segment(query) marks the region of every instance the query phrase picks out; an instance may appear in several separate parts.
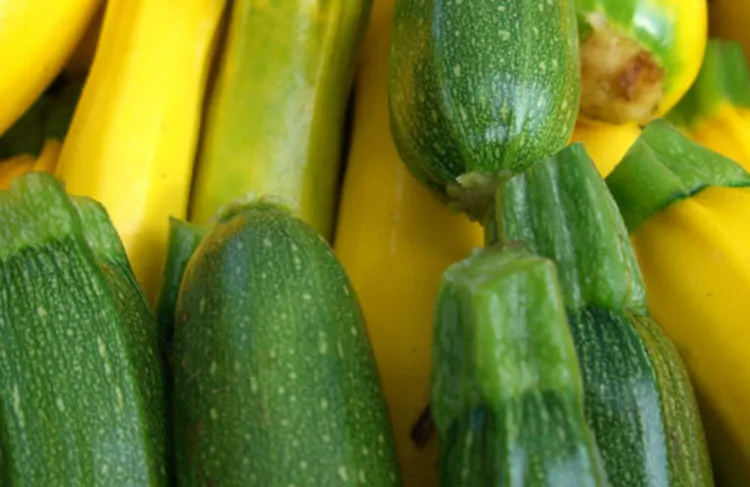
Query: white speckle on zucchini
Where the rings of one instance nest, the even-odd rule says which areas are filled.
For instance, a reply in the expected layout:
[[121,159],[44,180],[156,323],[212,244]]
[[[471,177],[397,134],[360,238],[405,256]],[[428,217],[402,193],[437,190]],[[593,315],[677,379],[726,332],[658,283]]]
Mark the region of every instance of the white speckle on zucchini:
[[216,409],[215,408],[211,408],[209,412],[210,418],[213,420],[217,420],[218,418],[218,413]]
[[56,406],[60,412],[64,412],[65,411],[65,407],[64,402],[62,398],[58,397],[55,402]]
[[328,401],[326,399],[322,399],[321,402],[321,407],[323,410],[327,410],[329,405]]
[[304,300],[308,301],[312,299],[312,296],[308,293],[303,293],[302,297],[303,297]]
[[265,247],[269,247],[269,248],[273,246],[273,244],[271,240],[267,238],[264,238],[263,240],[263,244]]
[[209,370],[210,375],[215,375],[217,368],[217,363],[214,361],[212,361],[210,365]]
[[25,422],[24,418],[23,409],[21,408],[20,393],[17,384],[14,384],[12,391],[12,402],[14,413],[20,427],[23,427]]
[[47,316],[47,312],[45,308],[41,306],[40,305],[37,309],[37,315],[41,318],[43,318]]
[[453,72],[456,77],[460,77],[461,73],[461,66],[458,64],[453,67]]
[[345,466],[340,466],[338,470],[339,477],[343,480],[341,481],[347,482],[348,480],[348,476],[347,471]]
[[118,385],[115,389],[116,403],[116,407],[118,411],[122,411],[123,410],[124,402],[123,394],[121,389]]
[[303,470],[307,469],[308,464],[307,463],[307,462],[303,460],[303,461],[300,462],[300,468]]

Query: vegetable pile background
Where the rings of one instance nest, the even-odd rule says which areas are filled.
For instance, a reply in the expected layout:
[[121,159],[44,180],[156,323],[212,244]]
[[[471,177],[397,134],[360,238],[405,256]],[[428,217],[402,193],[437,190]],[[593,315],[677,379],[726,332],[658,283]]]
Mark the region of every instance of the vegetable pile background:
[[527,486],[632,487],[750,486],[750,28],[750,2],[728,0],[0,0],[0,486]]

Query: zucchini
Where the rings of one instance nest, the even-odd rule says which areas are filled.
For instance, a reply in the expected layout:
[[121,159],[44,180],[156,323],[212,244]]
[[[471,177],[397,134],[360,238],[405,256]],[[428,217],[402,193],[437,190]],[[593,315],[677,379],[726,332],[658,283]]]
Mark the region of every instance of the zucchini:
[[391,45],[389,92],[392,134],[400,156],[416,178],[432,190],[449,206],[466,212],[474,219],[481,219],[492,204],[497,180],[563,148],[572,134],[579,106],[579,55],[574,4],[566,0],[521,0],[499,3],[495,0],[399,0],[396,4]]
[[157,301],[156,314],[160,332],[160,342],[167,343],[171,342],[174,320],[174,315],[181,282],[186,268],[190,258],[208,231],[205,228],[177,218],[169,217],[169,230],[167,254],[162,276],[162,284]]
[[581,100],[580,111],[583,118],[615,124],[632,123],[645,124],[654,118],[662,116],[675,106],[692,84],[699,72],[707,40],[708,25],[706,0],[575,0],[579,26],[581,65]]
[[131,270],[122,245],[103,207],[92,199],[67,197],[60,182],[47,173],[28,173],[16,179],[9,190],[0,192],[0,331],[0,485],[167,485],[165,415],[162,367],[158,352],[155,320]]
[[178,294],[174,338],[174,405],[177,472],[180,485],[263,486],[313,485],[338,486],[364,485],[373,486],[400,486],[398,464],[388,415],[363,318],[352,286],[325,239],[285,207],[264,200],[232,205],[218,213],[217,221],[190,259]]
[[445,487],[472,486],[563,486],[590,487],[609,486],[596,442],[584,416],[583,385],[554,263],[517,247],[476,250],[466,259],[451,266],[445,271],[438,296],[435,327],[435,372],[433,378],[432,409],[441,444],[441,480]]
[[486,232],[491,242],[525,242],[536,254],[556,261],[569,320],[583,376],[586,417],[596,436],[610,481],[614,487],[685,485],[713,486],[702,423],[699,416],[694,393],[682,360],[674,346],[648,314],[642,276],[629,241],[623,218],[597,169],[580,143],[576,143],[551,157],[538,162],[500,187],[494,221],[487,222],[495,230]]
[[190,220],[200,224],[206,224],[224,204],[249,192],[284,197],[298,216],[327,238],[331,237],[338,192],[346,109],[360,47],[373,0],[234,0],[231,8],[226,41],[221,53],[215,87],[210,94],[203,141],[196,163],[194,185],[190,203]]

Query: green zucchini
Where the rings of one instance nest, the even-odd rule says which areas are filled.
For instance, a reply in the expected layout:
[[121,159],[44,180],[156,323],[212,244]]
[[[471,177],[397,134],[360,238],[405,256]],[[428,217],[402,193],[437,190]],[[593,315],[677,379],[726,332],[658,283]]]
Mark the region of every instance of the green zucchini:
[[231,4],[225,44],[220,57],[215,86],[209,96],[205,133],[196,163],[194,185],[190,203],[190,220],[205,225],[223,205],[248,193],[283,197],[299,217],[327,238],[331,238],[338,192],[344,135],[346,110],[359,52],[372,6],[372,0],[234,0]]
[[364,322],[353,287],[324,238],[283,206],[261,200],[224,208],[188,263],[178,296],[174,337],[174,404],[177,472],[180,486],[264,486],[314,485],[337,486],[400,486],[397,458],[388,414]]
[[391,129],[398,152],[412,174],[452,207],[465,211],[474,219],[481,219],[492,204],[497,180],[563,148],[572,134],[579,106],[579,53],[574,3],[567,0],[519,0],[511,2],[488,0],[399,0],[395,7],[389,71],[389,94]]
[[684,365],[675,347],[648,316],[643,281],[623,220],[612,197],[582,145],[576,143],[551,157],[538,162],[499,187],[495,221],[487,221],[496,228],[486,234],[495,242],[525,242],[536,254],[556,261],[572,333],[583,376],[586,417],[595,434],[611,482],[614,487],[713,485],[704,434],[693,390]]
[[160,331],[160,342],[167,343],[171,342],[174,320],[174,314],[181,281],[190,258],[207,232],[206,228],[175,218],[169,218],[169,232],[167,254],[162,275],[162,284],[156,306],[156,315]]
[[9,190],[0,192],[0,313],[0,484],[11,486],[93,485],[110,486],[134,485],[159,486],[167,483],[164,388],[155,319],[134,277],[122,245],[103,207],[93,200],[68,197],[59,181],[45,173],[29,173],[16,179]]
[[440,467],[442,485],[446,487],[515,486],[519,487],[548,486],[603,487],[609,485],[596,442],[584,416],[583,389],[578,362],[566,316],[555,265],[549,260],[534,255],[522,248],[499,247],[480,250],[445,270],[440,288],[436,312],[432,409],[441,444]]

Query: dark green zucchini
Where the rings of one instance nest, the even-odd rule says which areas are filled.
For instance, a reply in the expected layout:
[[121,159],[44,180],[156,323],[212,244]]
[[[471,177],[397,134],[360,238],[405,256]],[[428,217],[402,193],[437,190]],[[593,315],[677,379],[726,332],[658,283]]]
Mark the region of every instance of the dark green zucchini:
[[609,487],[595,439],[584,417],[583,390],[578,362],[566,316],[555,265],[549,260],[534,255],[522,248],[498,247],[478,251],[447,269],[439,290],[435,327],[435,364],[432,393],[432,409],[441,444],[440,467],[442,485],[446,487],[512,486],[517,487],[550,486]]
[[471,218],[480,219],[492,204],[496,184],[499,179],[563,148],[571,136],[578,111],[580,84],[578,40],[574,1],[565,0],[518,0],[511,2],[492,0],[398,0],[395,7],[391,45],[389,84],[391,129],[398,152],[413,174],[452,207],[466,211]]
[[190,258],[207,232],[207,228],[176,218],[169,218],[169,233],[167,253],[162,278],[162,284],[156,306],[156,314],[160,330],[160,338],[163,344],[171,342],[176,304],[179,292],[181,281]]
[[113,486],[134,485],[152,486],[167,485],[165,418],[162,369],[158,352],[155,320],[134,277],[120,241],[103,207],[93,200],[67,197],[61,183],[46,173],[30,173],[15,179],[10,190],[0,192],[0,313],[0,484],[8,486],[38,486],[81,485]]
[[238,486],[287,487],[291,485],[352,486],[400,486],[397,460],[389,419],[367,333],[354,290],[328,244],[312,228],[276,204],[258,201],[225,209],[189,261],[178,295],[174,337],[174,405],[178,481],[184,486]]
[[594,432],[612,485],[617,487],[662,486],[713,486],[703,427],[699,417],[693,390],[683,363],[674,346],[648,316],[643,282],[623,220],[612,197],[582,145],[574,144],[551,157],[538,162],[500,187],[494,223],[495,228],[487,233],[491,241],[524,242],[535,252],[556,262],[573,337],[583,376],[586,417]]

